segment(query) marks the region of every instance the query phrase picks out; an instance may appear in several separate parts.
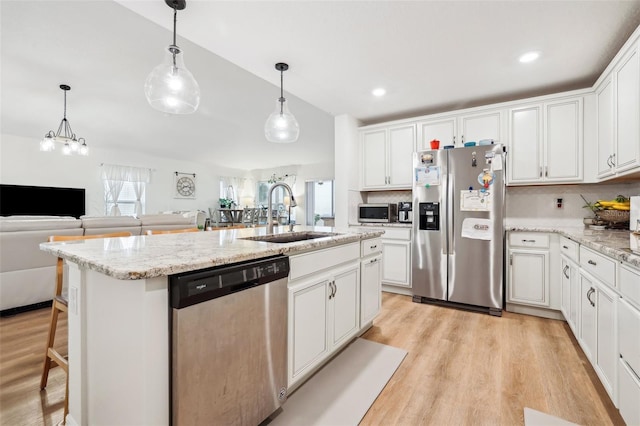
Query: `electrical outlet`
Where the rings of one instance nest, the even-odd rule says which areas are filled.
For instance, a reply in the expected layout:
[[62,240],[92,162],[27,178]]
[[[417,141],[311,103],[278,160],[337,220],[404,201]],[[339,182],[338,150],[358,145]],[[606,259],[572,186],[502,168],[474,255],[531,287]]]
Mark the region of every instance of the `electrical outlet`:
[[555,198],[555,204],[557,209],[562,209],[564,204],[563,203],[563,198]]

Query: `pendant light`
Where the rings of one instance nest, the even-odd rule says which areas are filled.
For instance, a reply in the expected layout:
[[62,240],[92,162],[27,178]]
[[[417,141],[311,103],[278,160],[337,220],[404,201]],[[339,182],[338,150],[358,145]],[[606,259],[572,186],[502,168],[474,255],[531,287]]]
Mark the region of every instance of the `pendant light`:
[[295,118],[289,111],[287,103],[283,95],[283,72],[289,69],[288,63],[278,63],[274,66],[281,74],[281,89],[280,98],[277,99],[275,111],[269,116],[265,124],[264,130],[266,139],[271,142],[278,143],[289,143],[296,142],[299,136],[300,131],[298,122]]
[[160,111],[172,114],[190,114],[197,110],[200,100],[200,90],[197,82],[191,73],[185,66],[181,49],[176,44],[176,34],[177,10],[183,10],[186,6],[186,0],[165,0],[166,4],[174,10],[173,43],[166,48],[164,61],[153,69],[145,81],[145,95],[150,105]]
[[66,97],[67,93],[71,88],[70,86],[63,84],[58,87],[63,90],[64,96],[64,114],[57,131],[50,130],[44,137],[44,138],[40,143],[40,150],[49,152],[55,150],[55,144],[59,143],[63,144],[62,153],[65,155],[80,154],[78,155],[88,156],[88,148],[84,138],[77,138],[70,125],[66,117]]

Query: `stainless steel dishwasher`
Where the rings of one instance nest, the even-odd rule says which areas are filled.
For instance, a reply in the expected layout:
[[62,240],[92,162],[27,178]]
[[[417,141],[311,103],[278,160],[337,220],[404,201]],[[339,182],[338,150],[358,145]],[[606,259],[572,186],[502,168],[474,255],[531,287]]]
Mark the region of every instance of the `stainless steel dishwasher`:
[[287,279],[289,272],[289,259],[284,255],[170,276],[171,376],[171,417],[173,425],[257,425],[279,408],[286,398],[287,376]]

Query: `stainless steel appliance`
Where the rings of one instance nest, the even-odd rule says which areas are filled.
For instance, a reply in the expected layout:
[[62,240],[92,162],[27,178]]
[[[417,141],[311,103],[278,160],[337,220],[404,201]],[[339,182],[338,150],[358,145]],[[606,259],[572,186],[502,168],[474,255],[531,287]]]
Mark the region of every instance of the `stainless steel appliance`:
[[358,221],[365,223],[377,223],[396,222],[398,218],[397,209],[397,205],[394,203],[377,203],[373,204],[358,204]]
[[496,145],[468,147],[444,150],[433,150],[414,153],[413,207],[415,212],[413,224],[414,236],[412,251],[412,279],[413,301],[418,302],[451,305],[467,309],[487,311],[491,314],[500,316],[503,308],[504,290],[503,278],[504,202],[504,153],[501,144]]
[[285,255],[170,276],[171,334],[171,417],[173,425],[209,425],[214,424],[257,425],[279,408],[286,398],[287,378],[287,279],[289,272],[289,260]]
[[412,202],[398,202],[398,222],[405,223],[411,223],[413,219]]

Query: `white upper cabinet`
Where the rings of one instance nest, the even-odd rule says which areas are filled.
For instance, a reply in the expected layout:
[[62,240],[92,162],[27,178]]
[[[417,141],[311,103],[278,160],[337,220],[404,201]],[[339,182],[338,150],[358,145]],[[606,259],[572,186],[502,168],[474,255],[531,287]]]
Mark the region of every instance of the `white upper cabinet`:
[[509,112],[509,151],[508,184],[533,184],[565,182],[569,183],[582,182],[583,178],[583,97],[576,97],[512,108]]
[[502,127],[504,119],[502,110],[476,113],[469,115],[464,115],[459,118],[459,141],[455,146],[464,146],[464,143],[473,141],[477,143],[481,140],[486,139],[492,139],[497,143],[503,142],[502,133]]
[[412,181],[412,154],[415,150],[416,138],[416,124],[409,124],[377,128],[369,130],[361,130],[361,169],[362,189],[411,189]]
[[504,110],[498,110],[492,109],[487,111],[475,112],[475,113],[435,119],[426,121],[418,122],[418,150],[430,150],[430,141],[435,139],[440,141],[440,149],[448,145],[453,145],[456,147],[464,146],[464,142],[471,141],[478,142],[484,139],[492,139],[498,144],[503,138]]
[[457,120],[454,116],[449,118],[436,119],[418,123],[418,138],[419,136],[418,147],[418,151],[431,150],[430,143],[433,139],[440,141],[440,148],[446,145],[455,145],[457,132],[457,128],[456,124]]
[[639,46],[636,42],[624,53],[614,67],[610,75],[601,81],[596,89],[598,113],[597,121],[598,125],[597,176],[601,179],[640,171],[640,59]]

